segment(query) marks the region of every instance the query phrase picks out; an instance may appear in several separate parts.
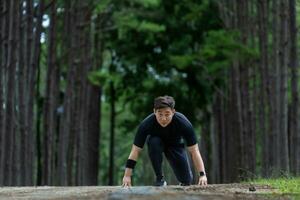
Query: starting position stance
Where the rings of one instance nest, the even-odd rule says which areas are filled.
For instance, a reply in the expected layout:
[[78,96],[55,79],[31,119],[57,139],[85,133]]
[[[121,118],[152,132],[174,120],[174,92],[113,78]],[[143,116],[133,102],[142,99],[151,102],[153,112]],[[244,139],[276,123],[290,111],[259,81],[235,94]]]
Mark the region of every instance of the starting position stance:
[[132,171],[135,167],[138,156],[144,145],[147,139],[148,152],[152,165],[156,175],[156,179],[155,186],[163,186],[167,185],[162,173],[162,169],[163,153],[164,153],[172,168],[178,181],[179,181],[181,185],[188,185],[192,184],[193,177],[185,148],[184,141],[186,142],[187,147],[199,176],[198,185],[207,185],[207,178],[205,172],[204,164],[199,150],[194,130],[192,125],[184,115],[174,110],[175,102],[172,96],[163,96],[155,98],[154,102],[154,113],[145,118],[140,124],[128,159],[126,163],[126,167],[123,179],[123,186],[131,186],[131,179]]

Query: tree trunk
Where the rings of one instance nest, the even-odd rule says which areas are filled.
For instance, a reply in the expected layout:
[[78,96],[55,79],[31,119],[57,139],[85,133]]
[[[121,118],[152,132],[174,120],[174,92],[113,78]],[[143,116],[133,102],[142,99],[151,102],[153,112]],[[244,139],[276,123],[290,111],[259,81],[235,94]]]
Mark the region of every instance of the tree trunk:
[[[20,108],[21,104],[20,94],[22,86],[21,83],[23,78],[24,81],[23,73],[22,71],[24,66],[23,57],[23,45],[22,41],[23,37],[22,38],[23,33],[22,16],[23,11],[22,6],[22,2],[16,4],[18,12],[15,13],[16,17],[16,51],[16,75],[15,73],[16,81],[15,97],[16,101],[15,104],[15,108]],[[12,181],[13,179],[12,185],[16,186],[20,185],[20,180],[22,176],[22,174],[20,174],[20,159],[22,156],[22,152],[20,148],[20,115],[20,111],[19,109],[15,109],[15,124],[14,128],[15,132],[15,137],[13,149],[13,163],[11,167],[12,167],[13,174]]]
[[[6,90],[7,86],[6,82],[7,78],[7,68],[6,70],[8,43],[8,25],[9,19],[8,21],[9,15],[9,0],[3,0],[5,1],[1,1],[1,11],[3,14],[1,18],[1,38],[2,38],[0,42],[1,46],[0,75],[0,105],[5,105],[6,105]],[[4,181],[4,177],[5,151],[6,151],[5,146],[5,122],[6,114],[5,109],[1,106],[0,107],[0,186],[2,186]]]
[[289,0],[289,10],[290,16],[289,14],[290,24],[289,22],[290,27],[289,31],[290,37],[290,60],[289,67],[291,70],[291,93],[292,97],[291,108],[290,113],[291,111],[291,121],[289,146],[290,148],[290,155],[291,161],[290,159],[291,172],[295,175],[300,175],[300,140],[299,119],[299,103],[298,84],[298,80],[299,67],[297,53],[297,35],[296,12],[296,4],[295,0]]
[[109,180],[108,185],[114,185],[114,147],[115,129],[115,114],[116,116],[115,109],[115,100],[116,102],[115,90],[114,85],[112,80],[110,83],[110,113],[111,111],[110,118],[110,151],[109,156],[110,154],[109,163],[109,174],[108,172]]
[[289,169],[289,165],[288,144],[288,126],[287,128],[288,122],[288,99],[287,82],[288,82],[287,78],[288,60],[289,56],[288,52],[289,48],[288,33],[288,7],[287,0],[281,0],[280,3],[280,46],[279,51],[280,71],[281,78],[280,87],[280,133],[278,139],[278,146],[279,154],[277,155],[278,161],[277,170],[282,170],[288,173]]
[[72,5],[71,10],[71,24],[75,24],[72,26],[71,45],[72,53],[70,57],[70,61],[71,63],[70,67],[74,69],[73,77],[74,81],[71,88],[72,94],[71,96],[72,100],[70,112],[71,118],[69,126],[71,126],[69,137],[70,137],[67,162],[68,185],[78,185],[78,180],[77,178],[78,174],[78,170],[80,167],[76,161],[79,151],[79,144],[78,144],[80,128],[80,107],[79,98],[81,90],[80,87],[80,79],[79,70],[81,65],[80,54],[79,49],[80,51],[80,34],[79,32],[80,22],[78,6],[79,8],[78,1]]
[[21,7],[19,11],[20,15],[20,21],[19,32],[18,34],[20,38],[20,44],[18,48],[19,52],[19,66],[18,73],[19,71],[18,78],[18,97],[19,111],[17,117],[18,115],[18,124],[19,128],[18,128],[20,144],[20,158],[18,162],[19,162],[20,172],[21,176],[20,177],[20,185],[25,185],[25,161],[26,157],[25,152],[25,140],[24,142],[25,137],[24,133],[26,128],[26,110],[25,112],[26,104],[26,98],[25,96],[27,79],[26,74],[26,66],[24,58],[25,58],[24,53],[26,51],[25,44],[24,40],[25,40],[24,34],[25,32],[25,23],[23,23],[24,19],[26,19],[26,15],[21,13],[24,13],[25,9]]
[[51,11],[50,20],[49,35],[48,58],[47,82],[46,89],[46,94],[44,104],[44,135],[43,150],[44,148],[43,155],[43,164],[42,184],[47,185],[54,185],[54,175],[55,147],[56,135],[57,117],[56,113],[57,113],[58,102],[59,84],[59,70],[57,65],[56,56],[56,45],[57,41],[56,34],[56,1],[54,0],[51,4]]
[[[87,144],[86,148],[87,152],[86,164],[85,173],[86,181],[85,185],[97,185],[98,181],[99,152],[100,125],[101,107],[101,96],[102,90],[101,86],[97,86],[88,84],[88,103],[87,107],[88,111],[88,115],[87,117],[88,121],[87,124],[88,130],[86,134]],[[93,49],[93,66],[92,70],[97,70],[102,63],[102,51],[101,24],[95,24],[96,30],[94,30],[95,37],[93,42],[94,46],[90,46],[90,42],[88,49]],[[97,16],[96,22],[101,20],[99,16]]]
[[29,133],[29,118],[28,120],[29,112],[29,101],[30,95],[24,95],[30,91],[29,84],[30,79],[32,75],[31,74],[31,60],[33,48],[33,4],[32,0],[25,0],[26,6],[25,24],[24,41],[24,66],[22,72],[24,76],[24,80],[22,80],[22,86],[20,96],[22,100],[20,108],[20,116],[21,130],[20,128],[21,144],[22,154],[21,159],[20,166],[23,176],[21,180],[23,186],[29,184],[29,170],[29,149],[30,144]]
[[72,112],[73,98],[73,93],[72,89],[74,84],[74,76],[75,70],[72,64],[73,47],[71,45],[71,41],[72,43],[71,37],[68,33],[74,33],[71,25],[72,20],[71,15],[72,17],[71,3],[69,0],[65,2],[65,12],[64,21],[65,19],[64,28],[65,28],[63,36],[63,47],[65,51],[70,52],[66,56],[67,63],[64,63],[70,67],[68,67],[67,78],[67,85],[65,90],[63,106],[63,111],[62,116],[60,122],[60,131],[58,149],[59,149],[58,160],[58,169],[59,185],[69,185],[69,177],[70,171],[68,171],[69,167],[69,155],[70,141],[74,139],[71,135],[72,119],[72,115],[71,110]]
[[5,162],[4,167],[5,177],[4,181],[4,185],[8,186],[12,185],[12,175],[13,155],[13,148],[15,131],[14,128],[14,123],[15,119],[14,114],[15,103],[14,99],[15,91],[15,83],[16,61],[16,32],[15,34],[16,26],[16,18],[15,14],[18,12],[17,7],[17,1],[11,1],[9,8],[9,31],[8,38],[9,36],[8,49],[8,53],[7,64],[6,66],[8,70],[8,77],[7,88],[9,88],[7,92],[6,116],[5,123],[5,141],[4,145],[5,153],[3,157]]
[[36,164],[37,168],[36,173],[36,185],[42,185],[42,148],[41,131],[41,127],[43,104],[43,99],[41,96],[40,91],[41,69],[42,68],[38,67],[37,77],[37,81],[36,90],[37,91],[36,96],[37,107],[36,118],[37,119],[36,124],[36,146],[37,144],[36,153],[37,158],[36,160]]
[[36,24],[33,38],[34,38],[32,46],[32,55],[30,61],[30,70],[28,70],[28,74],[29,80],[28,89],[27,91],[29,92],[28,97],[27,120],[28,118],[28,136],[27,141],[28,141],[25,154],[27,154],[26,161],[26,175],[25,179],[26,185],[34,185],[33,178],[35,155],[36,143],[35,138],[33,132],[33,127],[34,121],[33,117],[34,105],[34,100],[36,92],[35,90],[36,82],[36,75],[37,69],[39,65],[40,53],[40,42],[42,26],[42,19],[44,8],[44,0],[40,0],[38,6]]
[[[262,86],[260,89],[261,98],[260,113],[260,124],[262,139],[262,165],[265,172],[269,171],[268,166],[270,161],[274,159],[270,154],[269,149],[276,144],[273,140],[274,140],[274,136],[272,130],[272,125],[267,127],[269,116],[268,114],[272,113],[272,104],[270,104],[268,96],[268,89],[269,85],[268,80],[268,69],[269,65],[268,60],[268,31],[267,27],[268,17],[268,6],[267,2],[262,0],[258,0],[257,4],[258,16],[259,43],[260,55],[260,81]],[[270,120],[270,124],[272,124],[272,120]],[[272,119],[272,116],[269,117]]]
[[220,183],[221,176],[222,162],[222,157],[220,141],[221,141],[221,136],[220,138],[218,134],[222,132],[221,121],[221,100],[220,94],[217,93],[214,97],[213,102],[212,109],[212,113],[211,140],[211,144],[212,148],[211,155],[212,159],[211,160],[211,179],[211,183]]

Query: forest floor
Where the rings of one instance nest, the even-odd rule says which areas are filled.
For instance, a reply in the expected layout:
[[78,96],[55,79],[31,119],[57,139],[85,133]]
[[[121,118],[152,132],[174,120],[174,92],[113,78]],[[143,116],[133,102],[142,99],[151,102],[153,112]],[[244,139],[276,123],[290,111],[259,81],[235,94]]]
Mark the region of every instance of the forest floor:
[[[129,188],[123,188],[120,186],[94,186],[72,187],[54,187],[50,186],[36,187],[0,187],[0,200],[22,200],[26,199],[53,200],[57,200],[61,199],[66,200],[73,200],[77,199],[88,200],[100,199],[107,200],[197,200],[203,200],[201,199],[210,200],[226,200],[241,199],[245,200],[252,199],[300,199],[300,196],[292,196],[285,194],[286,195],[279,194],[278,190],[266,185],[236,184],[213,184],[206,186],[198,186],[194,185],[190,186],[168,186],[164,187],[142,186],[137,186]],[[254,190],[256,191],[249,191]]]

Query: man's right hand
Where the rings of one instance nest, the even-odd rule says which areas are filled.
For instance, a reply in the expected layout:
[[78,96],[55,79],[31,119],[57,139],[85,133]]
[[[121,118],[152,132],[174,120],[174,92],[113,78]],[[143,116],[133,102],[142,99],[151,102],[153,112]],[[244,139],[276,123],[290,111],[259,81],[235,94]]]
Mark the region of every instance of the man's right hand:
[[124,176],[123,179],[122,187],[131,187],[131,176]]

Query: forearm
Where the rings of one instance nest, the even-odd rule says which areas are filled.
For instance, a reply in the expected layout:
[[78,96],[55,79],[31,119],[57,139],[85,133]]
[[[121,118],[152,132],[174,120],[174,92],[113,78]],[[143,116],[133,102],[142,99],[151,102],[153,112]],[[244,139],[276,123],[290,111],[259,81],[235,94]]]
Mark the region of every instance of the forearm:
[[[137,161],[139,154],[139,153],[141,149],[138,147],[134,145],[133,145],[132,149],[128,158],[128,159],[132,160]],[[125,171],[124,176],[131,176],[132,174],[132,170],[133,169],[129,168],[126,167]]]
[[131,150],[129,157],[127,158],[133,160],[137,161],[139,154],[139,152],[133,149],[135,148],[133,146],[132,152]]
[[204,163],[201,156],[200,152],[198,148],[194,149],[191,153],[190,151],[192,159],[192,160],[195,168],[197,172],[201,172],[201,171],[205,172],[205,168]]
[[[131,152],[128,158],[129,159],[136,161],[137,161],[138,155],[139,154]],[[132,169],[131,168],[127,168],[126,166],[124,176],[131,176],[132,174]]]

